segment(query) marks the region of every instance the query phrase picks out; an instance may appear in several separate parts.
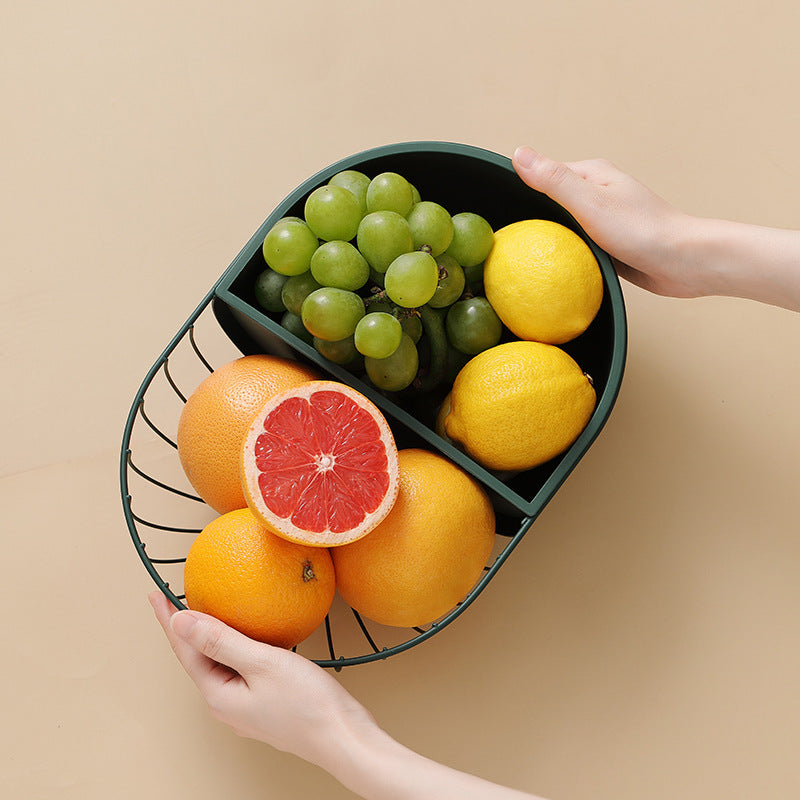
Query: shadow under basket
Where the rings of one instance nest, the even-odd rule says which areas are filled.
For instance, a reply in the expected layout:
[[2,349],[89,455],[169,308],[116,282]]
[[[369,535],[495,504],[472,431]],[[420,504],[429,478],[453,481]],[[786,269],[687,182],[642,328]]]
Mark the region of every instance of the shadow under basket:
[[[335,162],[297,187],[273,210],[166,347],[146,375],[134,399],[125,426],[119,466],[124,514],[137,552],[154,581],[177,608],[186,608],[181,590],[185,558],[194,536],[216,515],[192,491],[180,469],[175,438],[181,407],[198,382],[215,368],[242,354],[272,353],[314,365],[320,373],[354,387],[375,403],[389,422],[399,448],[422,447],[442,454],[475,478],[487,491],[497,515],[496,545],[480,579],[460,603],[426,628],[390,628],[366,620],[337,597],[324,625],[296,649],[323,667],[336,668],[379,660],[411,648],[439,632],[466,610],[496,573],[598,435],[613,409],[623,376],[627,345],[626,315],[620,285],[609,256],[596,246],[566,210],[520,181],[508,158],[473,146],[443,142],[407,142],[379,147]],[[434,415],[449,386],[422,396],[411,391],[390,394],[380,391],[350,370],[326,360],[313,348],[282,327],[279,316],[264,311],[255,300],[254,281],[265,268],[261,246],[267,232],[281,216],[303,216],[304,201],[313,190],[344,169],[360,170],[370,177],[386,171],[401,173],[417,187],[422,197],[442,204],[452,215],[466,210],[482,215],[496,230],[515,221],[536,218],[553,220],[573,230],[587,242],[598,261],[604,281],[604,298],[597,316],[584,334],[562,346],[591,377],[598,398],[595,410],[583,432],[565,453],[538,468],[508,476],[491,473],[436,434],[433,428]],[[147,461],[147,469],[141,468],[140,448]]]

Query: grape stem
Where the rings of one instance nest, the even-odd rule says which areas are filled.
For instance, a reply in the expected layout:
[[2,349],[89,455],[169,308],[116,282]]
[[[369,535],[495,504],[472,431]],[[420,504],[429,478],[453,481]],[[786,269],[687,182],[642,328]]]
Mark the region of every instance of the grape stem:
[[391,303],[386,290],[374,285],[371,290],[372,294],[370,296],[363,298],[364,305],[368,308],[371,304],[375,303],[386,302]]
[[372,303],[385,303],[391,306],[392,311],[392,315],[401,320],[419,315],[419,310],[416,308],[407,308],[399,306],[390,299],[385,289],[381,289],[377,287],[373,287],[371,296],[362,299],[367,310]]

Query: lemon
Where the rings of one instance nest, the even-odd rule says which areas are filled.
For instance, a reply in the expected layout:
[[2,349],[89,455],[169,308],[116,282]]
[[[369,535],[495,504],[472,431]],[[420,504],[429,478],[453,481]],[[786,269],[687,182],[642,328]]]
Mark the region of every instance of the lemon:
[[449,440],[444,425],[445,420],[450,411],[451,393],[448,393],[443,400],[437,412],[434,428],[437,434],[446,440]]
[[443,404],[439,423],[447,437],[484,467],[496,470],[525,470],[541,464],[562,453],[574,442],[586,426],[594,410],[596,396],[590,379],[564,350],[554,345],[528,341],[515,341],[498,345],[473,357],[458,374],[449,397],[449,408]]
[[484,264],[484,294],[504,324],[520,339],[559,344],[569,341],[585,331],[599,310],[603,295],[603,282],[599,266],[589,246],[575,232],[550,220],[532,219],[513,223],[497,231],[493,248]]

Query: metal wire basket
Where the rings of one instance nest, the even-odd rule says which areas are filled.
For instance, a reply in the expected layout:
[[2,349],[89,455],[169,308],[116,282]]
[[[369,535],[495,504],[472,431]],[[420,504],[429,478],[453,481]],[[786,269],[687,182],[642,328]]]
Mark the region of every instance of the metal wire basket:
[[[509,161],[495,154],[463,145],[426,142],[386,146],[335,163],[301,185],[267,219],[175,335],[147,373],[134,398],[124,429],[120,463],[120,481],[124,516],[137,553],[157,586],[177,608],[185,608],[183,565],[193,538],[217,515],[194,493],[181,469],[177,454],[176,431],[182,405],[198,383],[218,366],[244,353],[269,352],[302,360],[363,392],[385,413],[400,448],[418,446],[436,450],[480,480],[495,505],[497,528],[495,547],[479,580],[461,602],[429,626],[406,629],[388,627],[366,620],[337,597],[322,627],[295,649],[321,666],[335,669],[384,659],[426,641],[460,616],[488,584],[599,433],[611,411],[621,383],[626,351],[625,313],[619,284],[608,256],[587,239],[600,263],[605,285],[605,300],[593,325],[572,347],[572,354],[582,364],[589,362],[598,398],[595,413],[583,433],[566,453],[543,466],[505,480],[487,471],[440,438],[410,410],[374,390],[346,370],[323,359],[313,348],[298,340],[257,307],[248,294],[254,272],[263,268],[259,246],[275,219],[295,213],[311,191],[341,169],[388,169],[411,175],[417,167],[430,177],[432,166],[452,156],[476,167],[486,181],[493,175],[508,185]],[[496,228],[514,218],[540,216],[557,219],[582,232],[573,219],[548,199],[525,188],[526,206],[520,208],[507,198],[501,213],[469,201],[469,208],[485,215]]]

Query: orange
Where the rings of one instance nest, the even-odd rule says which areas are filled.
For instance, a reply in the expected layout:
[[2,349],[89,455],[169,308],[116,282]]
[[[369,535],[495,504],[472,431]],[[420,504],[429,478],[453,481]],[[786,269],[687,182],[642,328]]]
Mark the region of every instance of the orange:
[[486,492],[471,476],[442,456],[423,449],[408,449],[399,451],[400,485],[395,504],[385,519],[370,534],[355,542],[331,550],[339,593],[352,608],[378,623],[402,627],[420,626],[436,620],[461,601],[482,575],[494,543],[495,521],[493,509]]
[[292,541],[319,546],[338,546],[365,536],[386,516],[395,500],[398,489],[397,451],[391,429],[378,408],[358,391],[335,381],[312,381],[289,389],[268,400],[255,416],[244,439],[241,451],[241,478],[247,504],[256,516],[275,533]]
[[248,509],[239,509],[220,516],[206,526],[192,544],[185,563],[184,582],[186,600],[189,608],[213,615],[251,638],[290,649],[309,636],[323,621],[331,605],[335,590],[335,578],[331,559],[327,550],[294,544],[276,536],[260,524]]
[[253,416],[266,400],[285,389],[316,378],[318,374],[302,364],[272,355],[251,355],[234,360],[217,369],[202,382],[190,396],[181,413],[177,434],[177,442],[180,461],[190,483],[201,498],[219,514],[246,506],[239,478],[239,459],[242,441]]

